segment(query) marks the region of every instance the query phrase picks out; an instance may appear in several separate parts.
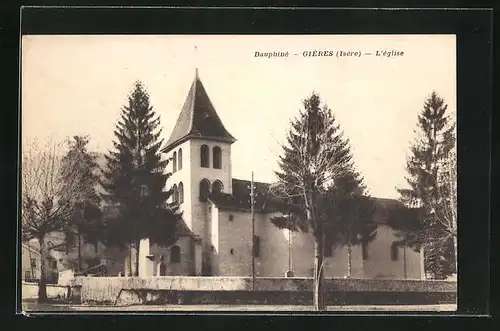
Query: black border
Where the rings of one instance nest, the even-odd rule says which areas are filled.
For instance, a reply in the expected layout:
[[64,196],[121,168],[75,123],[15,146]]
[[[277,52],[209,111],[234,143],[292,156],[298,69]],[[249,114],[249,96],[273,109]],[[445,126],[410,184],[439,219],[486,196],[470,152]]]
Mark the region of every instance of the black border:
[[[492,22],[493,14],[491,10],[405,10],[293,9],[242,9],[132,8],[26,8],[22,10],[22,34],[29,34],[305,34],[457,34],[457,58],[459,177],[459,262],[459,309],[461,313],[474,314],[488,314],[489,283],[490,147],[492,83]],[[411,317],[420,326],[426,325],[430,317]],[[335,316],[336,327],[345,327],[345,317]],[[387,324],[389,317],[378,317],[376,320]],[[282,317],[264,317],[270,322]],[[14,144],[10,144],[10,150],[15,158]],[[10,127],[11,136],[18,132]],[[428,56],[432,58],[432,50],[428,50]],[[102,322],[103,318],[92,316]],[[433,323],[442,323],[433,318]],[[190,316],[193,321],[200,319]],[[17,211],[10,206],[9,211]],[[13,173],[9,183],[13,182]],[[250,316],[246,321],[254,319]]]

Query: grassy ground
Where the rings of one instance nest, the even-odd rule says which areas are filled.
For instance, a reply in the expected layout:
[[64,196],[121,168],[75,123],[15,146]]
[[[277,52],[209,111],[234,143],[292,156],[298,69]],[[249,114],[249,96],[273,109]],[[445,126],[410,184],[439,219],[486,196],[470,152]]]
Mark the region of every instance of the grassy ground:
[[[313,306],[282,306],[260,305],[152,305],[118,306],[100,306],[60,304],[39,304],[34,300],[27,300],[23,302],[23,310],[26,312],[56,312],[60,311],[77,312],[101,312],[126,311],[130,312],[145,311],[154,311],[156,312],[163,311],[167,312],[172,311],[221,311],[264,311],[268,312],[277,311],[313,311]],[[456,310],[456,305],[399,305],[395,306],[329,306],[328,311],[373,311],[377,312],[392,311],[413,312],[411,311],[432,312],[444,311],[451,312]]]

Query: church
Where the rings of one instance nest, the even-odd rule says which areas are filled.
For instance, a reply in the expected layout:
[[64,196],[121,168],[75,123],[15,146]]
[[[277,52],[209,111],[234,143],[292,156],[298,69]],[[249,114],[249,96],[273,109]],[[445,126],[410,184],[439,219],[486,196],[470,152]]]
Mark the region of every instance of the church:
[[[177,202],[183,212],[183,222],[178,241],[170,247],[157,246],[147,239],[141,240],[139,254],[139,277],[173,275],[200,276],[251,276],[253,260],[255,277],[312,277],[314,264],[314,241],[311,234],[279,229],[271,222],[271,218],[280,214],[269,198],[269,184],[255,182],[254,226],[252,231],[250,192],[251,181],[232,177],[231,148],[236,139],[224,126],[215,109],[197,72],[172,132],[162,151],[171,161],[167,170],[172,173],[168,184],[173,186],[173,201]],[[424,279],[423,253],[398,245],[394,230],[389,225],[395,209],[401,205],[397,200],[374,198],[376,203],[375,220],[378,226],[375,239],[368,244],[353,246],[350,278]],[[326,278],[343,278],[348,276],[348,256],[347,247],[327,247],[325,248],[324,273]],[[135,258],[126,259],[124,271],[129,270],[127,263],[135,263]]]

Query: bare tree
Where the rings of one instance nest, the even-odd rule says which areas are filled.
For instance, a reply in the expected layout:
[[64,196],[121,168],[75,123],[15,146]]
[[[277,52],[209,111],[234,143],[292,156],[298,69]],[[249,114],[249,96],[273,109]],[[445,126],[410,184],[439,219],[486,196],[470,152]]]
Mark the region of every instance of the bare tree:
[[437,181],[435,199],[429,200],[427,208],[430,212],[425,212],[423,207],[418,205],[414,210],[417,214],[407,214],[409,219],[414,218],[421,219],[426,217],[422,215],[427,215],[427,222],[434,225],[431,227],[419,226],[403,229],[407,240],[421,243],[417,247],[421,247],[426,255],[438,257],[443,254],[442,252],[447,249],[453,241],[453,254],[455,265],[455,271],[458,271],[457,226],[457,169],[456,148],[448,152],[445,159],[440,162],[437,174]]
[[[458,271],[457,240],[457,168],[456,149],[452,149],[447,155],[440,168],[438,175],[438,181],[442,184],[438,186],[438,197],[433,208],[435,211],[433,215],[434,221],[440,224],[441,231],[435,235],[435,239],[434,246],[444,246],[451,238],[453,241],[455,264],[455,270]],[[432,250],[432,245],[427,246]]]
[[311,230],[315,239],[314,282],[314,304],[315,310],[325,310],[324,298],[323,261],[325,235],[324,230],[324,218],[322,214],[322,194],[347,170],[352,166],[350,151],[348,141],[344,139],[331,111],[326,105],[320,109],[320,99],[318,95],[314,94],[303,102],[305,111],[301,111],[299,117],[293,121],[287,139],[288,145],[282,145],[284,155],[280,157],[280,164],[281,171],[276,173],[279,181],[270,188],[273,195],[291,202],[299,208],[298,213],[303,215],[296,217],[285,216],[274,220],[276,222],[281,221],[287,223],[293,222],[295,224],[286,224],[282,226],[305,231]]
[[77,162],[72,163],[76,166],[71,168],[63,165],[64,152],[62,148],[64,144],[49,139],[42,147],[35,139],[23,144],[22,153],[21,175],[22,179],[21,194],[21,228],[23,241],[36,240],[41,258],[38,298],[41,302],[47,299],[46,285],[47,281],[47,270],[46,261],[49,256],[49,251],[57,248],[64,244],[55,245],[48,247],[46,240],[47,235],[53,232],[67,232],[69,221],[74,211],[74,202],[85,200],[91,192],[87,192],[87,185],[82,185],[82,181],[78,171]]

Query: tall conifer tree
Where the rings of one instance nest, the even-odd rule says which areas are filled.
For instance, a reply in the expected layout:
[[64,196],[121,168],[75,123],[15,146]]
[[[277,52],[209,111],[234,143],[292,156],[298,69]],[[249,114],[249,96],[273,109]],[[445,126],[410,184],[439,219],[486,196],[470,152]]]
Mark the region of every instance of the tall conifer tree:
[[406,206],[419,210],[417,218],[407,218],[402,226],[401,236],[405,242],[416,248],[424,247],[425,271],[434,278],[442,279],[455,272],[454,239],[450,232],[448,227],[442,220],[441,216],[446,206],[447,196],[452,193],[449,184],[440,180],[441,174],[448,158],[455,145],[455,123],[451,123],[447,110],[447,106],[444,101],[436,92],[432,92],[429,98],[425,101],[423,109],[418,118],[418,125],[417,136],[411,148],[411,152],[407,160],[406,168],[408,173],[407,180],[409,188],[399,189],[401,200]]
[[[349,142],[344,136],[331,110],[325,104],[322,107],[320,97],[314,93],[303,102],[304,108],[292,122],[287,138],[287,144],[283,146],[283,154],[280,158],[279,163],[280,171],[276,172],[278,183],[272,187],[273,194],[284,199],[288,204],[284,210],[284,216],[273,218],[272,222],[279,228],[287,228],[295,231],[312,232],[315,242],[314,280],[315,280],[314,303],[316,310],[324,310],[323,275],[323,263],[325,239],[330,243],[340,236],[334,236],[333,229],[340,230],[339,226],[332,226],[332,223],[339,220],[338,214],[333,215],[332,210],[338,206],[332,196],[334,186],[348,178],[353,185],[363,192],[362,178],[355,172]],[[348,185],[342,185],[343,189],[350,190],[355,190]],[[334,191],[337,195],[341,191]],[[336,212],[341,213],[337,208]]]
[[114,149],[106,155],[107,167],[104,172],[104,178],[102,185],[106,193],[102,195],[106,203],[116,209],[115,217],[108,217],[106,235],[108,244],[135,247],[135,275],[138,275],[139,253],[139,244],[141,239],[149,238],[152,242],[162,245],[168,246],[177,240],[176,231],[182,216],[176,204],[166,202],[172,194],[172,189],[164,190],[171,173],[164,173],[169,160],[162,160],[160,149],[164,141],[160,137],[160,120],[150,104],[150,99],[141,82],[135,82],[133,91],[128,98],[128,105],[123,107],[121,117],[116,126],[115,134]]

